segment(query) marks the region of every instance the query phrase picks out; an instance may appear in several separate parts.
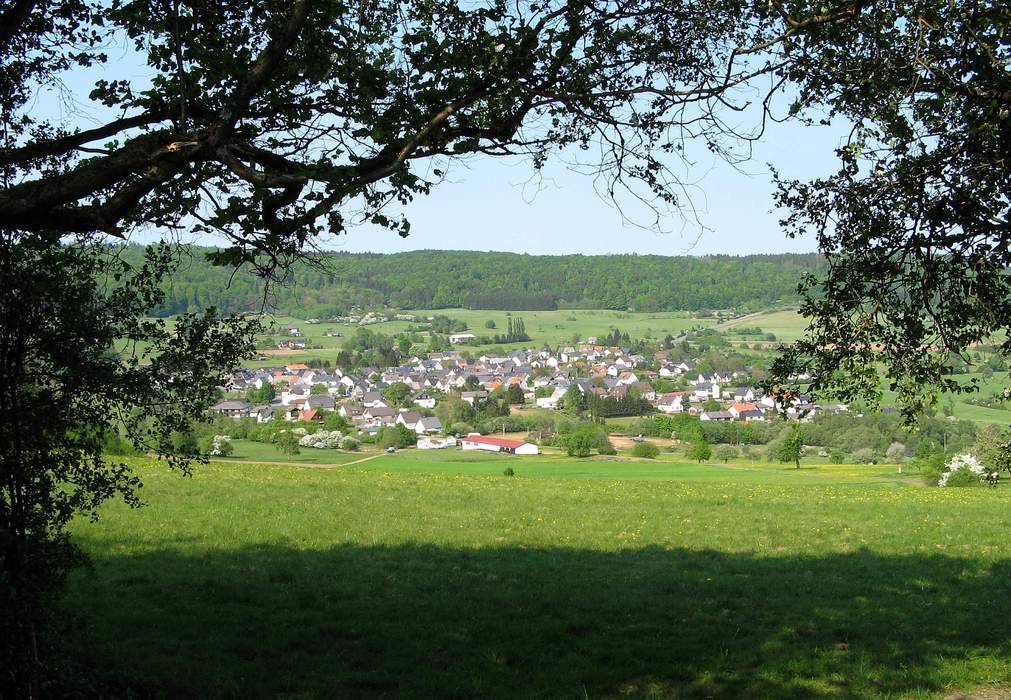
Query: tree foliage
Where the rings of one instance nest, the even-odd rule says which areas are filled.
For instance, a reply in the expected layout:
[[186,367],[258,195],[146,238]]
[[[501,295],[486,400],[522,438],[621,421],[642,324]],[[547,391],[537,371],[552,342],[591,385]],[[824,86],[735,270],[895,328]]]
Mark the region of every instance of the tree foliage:
[[205,417],[225,374],[251,352],[256,324],[238,319],[219,321],[213,310],[177,317],[172,327],[145,315],[161,299],[160,284],[173,267],[173,253],[164,246],[149,248],[142,264],[136,267],[119,260],[105,246],[89,244],[64,245],[57,237],[0,238],[0,438],[5,446],[0,453],[0,635],[6,640],[35,640],[21,647],[4,644],[0,684],[32,694],[23,684],[35,677],[43,601],[60,581],[73,557],[65,526],[79,513],[95,518],[102,503],[117,496],[136,507],[140,483],[127,464],[102,454],[107,434],[126,439],[134,452],[160,454],[185,472],[200,453],[190,423]]
[[[802,311],[812,323],[806,338],[788,351],[774,369],[781,383],[806,373],[814,377],[810,389],[847,399],[880,399],[883,372],[910,421],[935,402],[941,392],[973,391],[974,383],[962,385],[949,376],[953,364],[966,357],[970,345],[1011,328],[1011,210],[1008,197],[1011,185],[1011,12],[1006,3],[993,0],[942,1],[938,0],[866,0],[848,5],[852,10],[846,20],[825,25],[797,41],[796,56],[802,56],[787,73],[797,86],[797,110],[813,106],[853,124],[851,136],[838,151],[841,164],[837,174],[808,183],[782,180],[777,202],[789,211],[784,223],[790,236],[813,232],[829,264],[825,276],[806,278]],[[1011,340],[1004,339],[1003,352],[1011,351]]]

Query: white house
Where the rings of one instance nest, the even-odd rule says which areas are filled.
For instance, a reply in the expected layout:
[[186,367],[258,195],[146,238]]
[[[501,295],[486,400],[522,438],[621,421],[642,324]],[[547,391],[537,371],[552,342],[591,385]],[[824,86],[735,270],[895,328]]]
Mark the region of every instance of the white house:
[[412,398],[413,405],[429,409],[434,409],[436,404],[436,400],[434,396],[425,391],[421,391]]
[[537,445],[521,441],[482,435],[471,434],[461,439],[462,450],[482,450],[501,453],[528,455],[536,455],[540,453]]
[[417,449],[443,449],[457,446],[458,442],[455,437],[438,438],[432,437],[420,437],[417,442]]
[[460,334],[454,334],[449,336],[449,342],[452,344],[458,344],[468,342],[476,339],[476,335],[469,333],[464,333]]

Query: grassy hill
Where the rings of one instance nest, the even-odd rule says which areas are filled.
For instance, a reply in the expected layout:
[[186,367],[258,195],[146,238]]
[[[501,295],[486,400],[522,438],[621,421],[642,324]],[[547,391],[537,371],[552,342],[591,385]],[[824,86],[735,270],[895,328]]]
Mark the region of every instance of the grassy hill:
[[[714,697],[721,698],[931,698],[959,690],[1011,685],[1011,601],[1002,593],[1011,575],[1007,488],[946,490],[917,487],[879,468],[735,469],[670,463],[648,467],[666,471],[644,479],[637,462],[468,456],[463,460],[406,452],[335,470],[212,463],[187,480],[149,463],[139,465],[149,506],[136,512],[113,504],[98,524],[79,522],[74,533],[95,565],[74,575],[67,604],[83,625],[69,642],[88,666],[103,669],[111,686],[143,696],[224,698],[437,697],[540,698]],[[501,477],[503,467],[512,466],[519,476]]]

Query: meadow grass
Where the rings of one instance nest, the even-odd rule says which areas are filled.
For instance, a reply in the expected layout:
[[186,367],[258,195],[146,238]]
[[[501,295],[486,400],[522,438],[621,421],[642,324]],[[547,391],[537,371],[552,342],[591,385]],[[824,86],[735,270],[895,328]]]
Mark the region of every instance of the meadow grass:
[[298,454],[291,455],[281,452],[275,445],[241,439],[232,439],[233,453],[225,460],[232,461],[259,462],[275,462],[328,465],[335,465],[358,460],[378,452],[369,450],[369,446],[365,446],[365,450],[351,452],[329,449],[301,448]]
[[[468,324],[468,331],[478,336],[505,334],[509,317],[522,318],[531,341],[494,346],[506,349],[564,345],[570,343],[575,334],[583,341],[590,336],[604,337],[614,326],[636,339],[648,336],[662,338],[669,334],[675,336],[692,327],[713,325],[714,319],[696,319],[686,312],[637,313],[607,310],[498,311],[493,310],[440,309],[436,310],[413,310],[406,312],[418,316],[418,322],[392,321],[364,326],[373,331],[389,334],[405,331],[411,326],[420,324],[428,316],[443,315],[458,319]],[[355,325],[324,323],[310,325],[299,319],[278,316],[272,320],[279,326],[294,325],[299,327],[311,345],[319,345],[323,349],[310,349],[296,355],[279,356],[257,362],[253,365],[275,365],[287,362],[305,362],[310,359],[333,360],[349,335],[353,335],[360,326]],[[491,347],[462,344],[455,348],[478,353]],[[489,320],[495,321],[496,329],[487,329],[484,323]],[[340,332],[342,337],[325,337],[328,332]],[[284,334],[274,334],[274,338],[282,338]]]
[[334,471],[231,463],[207,464],[188,479],[138,459],[147,507],[137,511],[112,503],[97,524],[79,521],[73,531],[94,565],[73,575],[65,603],[81,624],[68,641],[109,686],[144,697],[281,698],[595,698],[660,697],[786,698],[926,698],[984,686],[1011,686],[1011,559],[1009,489],[917,489],[876,469],[847,465],[794,470],[771,464],[748,469],[681,464],[442,453],[403,452]]
[[797,340],[802,337],[807,326],[806,320],[795,309],[766,311],[758,314],[749,315],[737,320],[721,324],[721,329],[732,337],[739,337],[743,339],[761,341],[763,338],[748,336],[734,336],[734,329],[738,327],[761,328],[764,333],[774,333],[778,341],[789,342]]

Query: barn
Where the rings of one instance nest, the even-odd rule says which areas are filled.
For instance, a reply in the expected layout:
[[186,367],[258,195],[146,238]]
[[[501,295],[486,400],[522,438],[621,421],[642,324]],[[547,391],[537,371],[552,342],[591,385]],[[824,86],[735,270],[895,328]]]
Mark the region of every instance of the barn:
[[537,445],[527,442],[489,436],[469,435],[461,439],[462,450],[481,450],[504,453],[524,455],[535,455],[540,453]]

